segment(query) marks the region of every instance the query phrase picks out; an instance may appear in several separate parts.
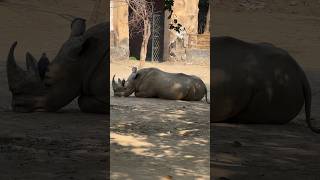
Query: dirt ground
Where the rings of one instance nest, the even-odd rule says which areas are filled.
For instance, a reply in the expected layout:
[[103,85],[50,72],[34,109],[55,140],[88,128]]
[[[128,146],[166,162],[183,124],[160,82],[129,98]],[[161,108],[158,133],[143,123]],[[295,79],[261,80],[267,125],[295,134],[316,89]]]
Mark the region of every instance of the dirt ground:
[[[111,95],[110,100],[111,108],[110,125],[111,135],[110,155],[111,179],[130,179],[134,180],[139,179],[165,179],[170,176],[174,179],[209,179],[210,169],[209,151],[210,137],[209,121],[210,113],[210,105],[203,101],[195,102],[178,101],[130,97],[128,98],[121,98],[113,97],[113,91],[110,89]],[[182,72],[199,76],[206,84],[209,91],[210,75],[209,63],[206,65],[191,65],[163,63],[146,63],[145,67],[156,67],[168,72]],[[139,65],[138,61],[125,61],[115,61],[110,64],[110,78],[116,73],[116,77],[127,79],[131,72],[131,67]]]
[[68,19],[69,15],[78,16],[87,18],[89,17],[94,4],[92,0],[77,0],[79,1],[67,0],[62,1],[54,0],[30,0],[26,1],[10,0],[1,0],[0,5],[0,103],[0,125],[1,129],[0,136],[0,179],[7,180],[16,179],[14,180],[72,179],[105,179],[106,175],[107,151],[106,130],[109,122],[106,115],[96,115],[80,113],[75,102],[66,107],[58,113],[39,113],[23,114],[10,112],[11,95],[8,89],[5,64],[9,49],[12,43],[17,40],[16,57],[20,65],[25,67],[25,54],[28,50],[37,58],[45,51],[52,60],[62,44],[67,38],[69,34],[70,21]]
[[[311,132],[306,126],[304,113],[300,113],[293,122],[282,126],[266,125],[211,124],[211,131],[211,175],[212,179],[219,180],[254,180],[258,179],[263,180],[293,179],[300,180],[302,179],[315,180],[320,178],[320,167],[319,163],[320,157],[320,136]],[[312,108],[312,117],[316,119],[319,126],[320,118],[320,42],[320,2],[316,1],[287,1],[289,0],[280,1],[262,0],[257,3],[247,3],[255,1],[237,1],[217,1],[214,9],[213,30],[214,36],[228,35],[253,42],[269,42],[288,50],[290,53],[304,69],[312,86],[313,97]]]

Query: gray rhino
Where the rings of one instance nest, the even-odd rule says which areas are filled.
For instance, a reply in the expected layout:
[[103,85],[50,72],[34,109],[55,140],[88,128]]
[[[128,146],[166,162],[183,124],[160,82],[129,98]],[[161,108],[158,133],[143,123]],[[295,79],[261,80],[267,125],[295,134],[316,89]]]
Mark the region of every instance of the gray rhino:
[[45,74],[48,70],[48,65],[49,67],[50,62],[46,54],[47,53],[42,53],[42,55],[39,60],[37,64],[38,72],[41,80],[43,80],[45,76]]
[[212,122],[227,122],[269,124],[283,124],[288,122],[298,115],[305,103],[306,122],[312,131],[319,133],[320,130],[312,126],[310,121],[311,101],[311,89],[307,77],[302,69],[288,52],[273,45],[268,43],[257,43],[257,44],[245,42],[231,37],[211,37],[212,66],[211,70],[212,74],[212,95],[213,97]]
[[118,79],[118,83],[114,81],[115,75],[113,77],[112,84],[115,97],[116,96],[122,96],[127,97],[134,93],[136,97],[149,98],[158,98],[174,100],[197,101],[201,100],[205,96],[207,102],[209,103],[207,97],[207,91],[206,87],[204,83],[199,77],[188,75],[181,73],[168,73],[156,68],[148,68],[140,69],[138,72],[136,67],[132,68],[132,73],[127,80],[128,81]]
[[[72,26],[71,31],[71,35],[67,41],[63,44],[58,53],[49,65],[43,81],[41,81],[36,59],[28,52],[26,54],[26,60],[27,70],[23,70],[15,61],[14,52],[17,42],[14,42],[10,49],[7,61],[7,73],[9,88],[12,94],[12,107],[13,111],[22,112],[45,111],[56,111],[69,103],[74,99],[78,97],[78,103],[80,108],[83,112],[100,113],[107,113],[108,77],[107,69],[109,60],[107,50],[109,39],[109,23],[102,23],[94,26],[84,32],[80,24],[84,25],[83,19],[77,18],[72,23],[78,26]],[[75,21],[81,21],[79,24]]]

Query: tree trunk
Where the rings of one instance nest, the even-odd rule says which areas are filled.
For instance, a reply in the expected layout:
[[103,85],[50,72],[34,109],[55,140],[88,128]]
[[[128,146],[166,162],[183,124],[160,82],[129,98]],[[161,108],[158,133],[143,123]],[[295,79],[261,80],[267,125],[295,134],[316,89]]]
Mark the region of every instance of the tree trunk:
[[141,48],[140,53],[140,67],[143,67],[145,63],[147,53],[147,49],[150,36],[151,36],[151,25],[149,20],[144,20],[144,28],[143,39]]

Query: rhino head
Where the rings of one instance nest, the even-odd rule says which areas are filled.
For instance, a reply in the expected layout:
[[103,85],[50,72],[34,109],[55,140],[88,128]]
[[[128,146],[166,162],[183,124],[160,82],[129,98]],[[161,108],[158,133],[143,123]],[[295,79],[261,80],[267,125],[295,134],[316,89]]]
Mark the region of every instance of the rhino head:
[[[37,60],[29,53],[26,54],[26,60],[27,70],[22,69],[16,62],[14,55],[14,50],[18,42],[14,42],[10,49],[7,61],[7,74],[9,89],[12,94],[12,103],[11,103],[13,111],[22,112],[45,111],[55,111],[67,104],[80,94],[81,91],[83,64],[81,56],[87,56],[85,52],[84,52],[88,46],[88,40],[82,36],[83,32],[82,31],[81,35],[75,36],[71,34],[70,38],[64,43],[56,56],[49,65],[43,81],[41,81],[37,66]],[[78,20],[83,22],[82,19],[78,19]],[[72,28],[71,31],[75,31]]]
[[138,76],[137,69],[138,68],[134,67],[133,66],[131,75],[128,77],[127,81],[118,79],[118,83],[116,83],[114,79],[115,75],[113,76],[112,85],[114,93],[114,96],[121,97],[127,97],[131,95],[135,90],[136,84],[136,80]]
[[23,70],[22,68],[18,66],[15,60],[14,53],[15,48],[18,42],[14,42],[10,49],[9,54],[7,60],[7,76],[8,80],[9,88],[12,93],[12,107],[14,111],[27,112],[37,110],[41,110],[44,104],[44,100],[42,97],[45,93],[45,87],[43,83],[41,83],[40,77],[38,72],[36,60],[30,53],[26,53],[26,60],[27,70]]
[[123,96],[125,90],[124,83],[125,85],[125,80],[123,79],[122,81],[119,77],[118,79],[118,83],[117,84],[115,80],[115,76],[114,74],[112,81],[112,85],[114,93],[114,96],[121,97]]

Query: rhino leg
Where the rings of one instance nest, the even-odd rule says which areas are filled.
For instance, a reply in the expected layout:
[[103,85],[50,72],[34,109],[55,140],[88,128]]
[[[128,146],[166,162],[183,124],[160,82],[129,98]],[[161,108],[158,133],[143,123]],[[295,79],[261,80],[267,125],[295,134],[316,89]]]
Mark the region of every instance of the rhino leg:
[[[282,102],[268,101],[268,96],[266,92],[257,92],[253,95],[251,100],[246,109],[241,112],[235,117],[239,123],[250,123],[273,124],[283,124],[287,123],[295,117],[297,116],[304,103],[304,98],[302,93],[300,89],[295,94],[296,94],[295,98],[290,101]],[[281,110],[282,107],[286,107],[287,112]]]
[[152,95],[154,94],[146,91],[139,91],[137,92],[136,90],[135,95],[136,97],[145,98],[151,98],[156,96]]
[[84,96],[80,96],[78,99],[78,104],[82,112],[91,113],[97,113],[106,114],[107,112],[107,99],[106,97],[102,97]]

